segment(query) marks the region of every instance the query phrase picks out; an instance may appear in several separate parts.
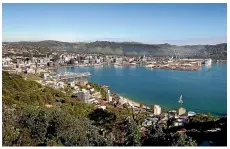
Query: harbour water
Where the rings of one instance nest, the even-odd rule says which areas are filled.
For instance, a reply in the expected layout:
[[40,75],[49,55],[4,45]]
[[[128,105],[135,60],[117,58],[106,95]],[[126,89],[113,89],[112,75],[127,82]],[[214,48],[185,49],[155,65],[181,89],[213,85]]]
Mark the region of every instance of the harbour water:
[[150,69],[143,67],[133,66],[129,67],[121,66],[107,66],[85,67],[76,67],[60,68],[56,71],[59,73],[64,72],[89,72],[93,75],[89,79],[89,81],[98,83],[102,85],[106,85],[110,86],[111,90],[116,92],[121,95],[133,100],[137,102],[142,102],[147,105],[158,104],[168,109],[173,109],[181,107],[178,102],[181,95],[183,95],[183,106],[188,110],[196,112],[207,113],[209,112],[213,114],[222,116],[227,114],[227,64],[218,64],[214,63],[208,67],[202,66],[201,70],[195,71],[180,71],[172,70],[154,69]]

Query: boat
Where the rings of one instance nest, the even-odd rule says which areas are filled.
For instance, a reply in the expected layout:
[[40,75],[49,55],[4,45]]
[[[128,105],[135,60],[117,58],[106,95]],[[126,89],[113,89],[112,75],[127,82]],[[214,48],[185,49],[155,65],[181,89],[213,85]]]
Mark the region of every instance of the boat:
[[122,64],[118,63],[114,63],[114,67],[118,67],[116,68],[122,67]]
[[181,94],[179,101],[178,101],[181,105],[183,103],[182,96]]
[[212,59],[209,59],[205,61],[205,65],[209,65],[208,66],[212,64]]

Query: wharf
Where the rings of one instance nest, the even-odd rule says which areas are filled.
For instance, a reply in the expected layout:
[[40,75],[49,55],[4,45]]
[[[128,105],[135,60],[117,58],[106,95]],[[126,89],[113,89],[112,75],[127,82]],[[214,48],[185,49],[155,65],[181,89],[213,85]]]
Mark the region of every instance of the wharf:
[[75,79],[79,79],[80,77],[80,79],[86,77],[91,76],[90,72],[78,73],[65,72],[64,74],[58,74],[57,77],[58,79],[63,80]]

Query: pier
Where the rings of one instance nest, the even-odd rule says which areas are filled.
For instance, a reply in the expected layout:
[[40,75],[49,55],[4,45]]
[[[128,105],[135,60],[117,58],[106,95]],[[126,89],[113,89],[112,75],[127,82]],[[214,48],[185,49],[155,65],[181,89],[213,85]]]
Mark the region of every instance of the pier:
[[91,76],[90,72],[78,73],[66,72],[62,74],[57,74],[57,79],[64,81],[77,80],[83,80],[90,76]]

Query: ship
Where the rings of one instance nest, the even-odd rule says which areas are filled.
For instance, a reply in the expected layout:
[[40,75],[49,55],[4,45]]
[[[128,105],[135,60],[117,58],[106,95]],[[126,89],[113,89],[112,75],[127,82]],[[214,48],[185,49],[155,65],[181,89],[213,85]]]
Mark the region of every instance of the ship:
[[181,105],[183,103],[182,96],[181,94],[179,101],[178,101]]
[[205,61],[205,65],[210,66],[212,63],[212,59],[209,59]]

